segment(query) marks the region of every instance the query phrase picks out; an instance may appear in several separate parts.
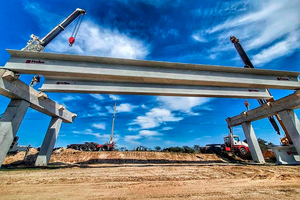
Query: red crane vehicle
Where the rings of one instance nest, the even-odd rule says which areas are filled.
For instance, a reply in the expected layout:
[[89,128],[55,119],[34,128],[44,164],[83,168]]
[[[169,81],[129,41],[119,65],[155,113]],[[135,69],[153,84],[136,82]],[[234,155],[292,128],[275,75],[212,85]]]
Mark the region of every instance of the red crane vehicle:
[[222,151],[225,152],[230,153],[228,152],[235,153],[233,154],[240,156],[238,157],[244,158],[246,159],[251,157],[251,155],[249,147],[247,143],[240,140],[239,137],[240,136],[234,135],[231,133],[229,133],[229,135],[225,137],[224,138],[224,144],[220,147],[222,147]]
[[238,136],[231,133],[229,133],[227,137],[226,135],[223,139],[224,139],[224,143],[222,144],[208,144],[204,147],[200,147],[201,154],[202,153],[214,153],[220,155],[227,153],[232,153],[244,159],[250,159],[251,157],[251,155],[249,147],[247,143],[240,140]]

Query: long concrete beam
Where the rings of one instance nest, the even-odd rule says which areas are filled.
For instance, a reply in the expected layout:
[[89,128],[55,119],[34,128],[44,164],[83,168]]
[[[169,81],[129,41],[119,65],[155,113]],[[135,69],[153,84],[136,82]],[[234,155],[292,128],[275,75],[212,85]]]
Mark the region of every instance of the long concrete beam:
[[264,89],[233,88],[218,87],[200,86],[191,86],[173,85],[151,84],[124,83],[114,82],[97,82],[77,81],[63,80],[65,81],[58,80],[54,80],[46,78],[46,80],[40,90],[47,92],[59,92],[80,93],[84,93],[123,94],[155,95],[174,96],[184,96],[207,97],[222,97],[239,98],[268,99],[273,97]]
[[77,115],[67,110],[61,105],[48,98],[46,94],[38,91],[19,80],[15,73],[8,70],[0,69],[0,94],[9,98],[13,99],[17,99],[26,101],[30,103],[30,107],[36,110],[53,117],[57,117],[61,118],[64,122],[69,123],[73,123],[74,119]]
[[68,80],[122,82],[133,83],[171,84],[182,85],[212,86],[227,87],[262,88],[293,89],[300,89],[300,83],[298,79],[300,72],[291,72],[270,70],[252,69],[233,67],[228,67],[208,65],[203,65],[176,63],[150,61],[109,58],[86,56],[46,53],[21,51],[11,50],[7,50],[11,55],[10,61],[6,63],[5,68],[23,74],[40,74],[53,79]]
[[232,117],[227,118],[226,120],[228,124],[228,126],[232,127],[240,125],[245,122],[250,122],[254,121],[274,115],[282,111],[287,110],[291,110],[295,109],[300,108],[300,90],[297,90],[292,94],[280,99],[273,102],[270,102],[252,110],[245,112],[244,112],[239,115]]

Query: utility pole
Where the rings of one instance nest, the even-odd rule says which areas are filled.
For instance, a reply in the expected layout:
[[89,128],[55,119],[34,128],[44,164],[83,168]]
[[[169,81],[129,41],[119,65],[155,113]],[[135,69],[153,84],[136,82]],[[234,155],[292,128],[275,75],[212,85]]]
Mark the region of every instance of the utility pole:
[[111,135],[110,139],[110,143],[114,142],[113,141],[114,125],[115,118],[116,106],[116,102],[114,106],[114,111],[112,125]]

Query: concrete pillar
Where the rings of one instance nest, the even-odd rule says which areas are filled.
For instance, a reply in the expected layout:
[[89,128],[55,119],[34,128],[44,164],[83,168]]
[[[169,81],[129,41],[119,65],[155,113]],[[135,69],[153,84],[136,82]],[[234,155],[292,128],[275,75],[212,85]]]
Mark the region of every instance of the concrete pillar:
[[254,161],[258,163],[265,163],[265,161],[263,155],[256,137],[255,133],[251,124],[251,122],[245,122],[241,124],[248,144],[250,149],[251,155]]
[[19,128],[28,108],[30,104],[27,102],[23,100],[11,100],[5,112],[0,120],[0,168],[8,151]]
[[52,117],[51,121],[46,134],[42,145],[36,161],[35,164],[35,166],[47,166],[48,162],[49,164],[50,157],[52,153],[57,137],[62,123],[62,119],[57,117]]
[[286,128],[293,143],[299,155],[300,155],[300,124],[299,120],[293,110],[285,110],[278,113]]

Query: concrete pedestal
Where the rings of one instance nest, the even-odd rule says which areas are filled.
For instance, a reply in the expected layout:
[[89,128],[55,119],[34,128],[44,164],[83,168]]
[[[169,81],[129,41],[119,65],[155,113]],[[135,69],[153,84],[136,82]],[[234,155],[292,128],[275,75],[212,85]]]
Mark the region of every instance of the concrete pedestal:
[[265,163],[265,161],[262,153],[258,142],[254,131],[252,126],[250,122],[245,122],[241,124],[243,125],[242,126],[243,130],[246,137],[246,139],[250,149],[251,155],[254,161],[258,163]]
[[8,151],[19,128],[24,117],[30,104],[27,102],[23,100],[11,100],[2,118],[0,118],[0,168]]
[[57,137],[62,123],[62,119],[57,117],[54,117],[52,118],[45,137],[39,153],[37,159],[35,163],[35,166],[47,166],[48,162],[49,164],[50,157],[52,153]]
[[278,113],[286,128],[295,147],[299,155],[300,155],[300,124],[299,120],[293,110],[285,110]]

